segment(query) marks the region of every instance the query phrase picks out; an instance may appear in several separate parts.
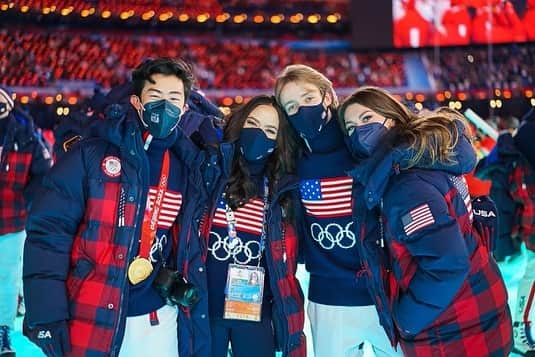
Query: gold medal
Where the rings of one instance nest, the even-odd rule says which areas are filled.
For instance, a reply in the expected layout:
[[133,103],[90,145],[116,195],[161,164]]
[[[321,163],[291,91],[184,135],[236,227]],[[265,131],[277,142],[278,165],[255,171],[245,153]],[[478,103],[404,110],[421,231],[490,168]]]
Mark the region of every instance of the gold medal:
[[149,277],[153,269],[152,263],[148,259],[137,256],[130,264],[128,270],[128,277],[131,283],[135,285],[142,281],[143,281]]

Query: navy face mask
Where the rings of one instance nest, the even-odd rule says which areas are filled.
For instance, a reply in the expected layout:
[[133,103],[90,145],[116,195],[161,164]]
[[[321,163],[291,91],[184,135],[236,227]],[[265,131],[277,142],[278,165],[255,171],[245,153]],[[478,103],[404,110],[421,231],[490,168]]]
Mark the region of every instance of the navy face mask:
[[253,162],[266,158],[274,151],[275,147],[276,141],[267,137],[263,130],[259,128],[243,128],[241,131],[239,140],[240,150],[246,160],[246,161]]
[[170,135],[172,131],[176,128],[180,119],[181,109],[165,99],[145,103],[143,112],[142,113],[142,123],[149,133],[155,138],[164,138]]
[[347,142],[349,150],[357,157],[370,157],[377,147],[380,141],[389,130],[384,126],[384,122],[380,123],[375,122],[356,127],[348,139]]
[[327,109],[323,105],[323,100],[320,104],[312,106],[301,106],[296,114],[288,116],[288,120],[301,137],[307,140],[311,140],[317,136],[325,125],[327,118]]

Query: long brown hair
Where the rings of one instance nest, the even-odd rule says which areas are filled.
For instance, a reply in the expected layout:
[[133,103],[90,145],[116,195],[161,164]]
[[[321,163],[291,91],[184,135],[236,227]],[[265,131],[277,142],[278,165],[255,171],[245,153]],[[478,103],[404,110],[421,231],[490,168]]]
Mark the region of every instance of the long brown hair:
[[[270,155],[267,161],[266,168],[266,175],[269,181],[269,186],[270,192],[274,192],[274,189],[282,176],[295,174],[295,154],[297,151],[297,146],[296,139],[288,123],[282,110],[277,104],[274,97],[265,95],[260,95],[254,97],[248,102],[240,107],[229,115],[224,132],[224,142],[237,143],[239,139],[241,131],[248,116],[255,108],[261,105],[267,105],[271,106],[276,110],[279,120],[279,126],[276,139],[276,146],[274,151]],[[251,199],[258,195],[257,188],[251,179],[247,164],[240,150],[236,149],[234,155],[231,171],[226,190],[226,201],[230,208],[234,210],[244,205]],[[289,204],[286,200],[281,200],[281,204],[288,213]]]
[[349,105],[357,103],[371,109],[387,119],[392,119],[395,123],[393,130],[396,139],[400,141],[391,145],[401,144],[400,142],[408,144],[415,152],[415,156],[410,160],[409,167],[415,166],[423,157],[427,153],[432,164],[436,162],[447,164],[456,164],[453,150],[459,139],[459,131],[456,124],[461,122],[466,131],[468,127],[462,114],[449,108],[439,108],[433,111],[423,111],[418,114],[414,113],[388,92],[380,88],[366,86],[358,89],[351,95],[343,101],[339,109],[339,120],[343,130],[346,131],[344,120],[345,111]]

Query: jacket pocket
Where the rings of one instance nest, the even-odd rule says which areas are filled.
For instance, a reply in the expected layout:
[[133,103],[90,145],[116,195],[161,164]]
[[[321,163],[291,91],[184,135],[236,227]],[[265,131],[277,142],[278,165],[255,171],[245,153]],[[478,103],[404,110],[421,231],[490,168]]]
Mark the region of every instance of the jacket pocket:
[[74,267],[71,271],[67,280],[67,284],[68,295],[70,300],[74,300],[78,294],[83,283],[94,269],[94,263],[87,259],[78,259]]

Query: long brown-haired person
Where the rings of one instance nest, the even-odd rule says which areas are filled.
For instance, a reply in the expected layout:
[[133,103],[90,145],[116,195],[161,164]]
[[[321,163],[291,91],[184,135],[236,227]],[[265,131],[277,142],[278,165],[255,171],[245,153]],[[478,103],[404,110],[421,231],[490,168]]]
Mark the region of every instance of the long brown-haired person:
[[274,357],[277,349],[282,350],[284,356],[306,357],[306,345],[303,332],[304,312],[301,288],[295,276],[297,261],[298,242],[292,226],[291,197],[298,183],[293,180],[294,166],[295,141],[282,112],[272,97],[260,94],[230,114],[224,133],[224,142],[234,144],[234,152],[231,162],[222,163],[223,177],[214,193],[213,203],[204,220],[201,231],[201,237],[206,243],[206,265],[211,334],[212,356],[227,356],[230,343],[234,357],[262,356]]
[[[399,342],[405,356],[507,356],[511,350],[512,329],[505,285],[482,232],[475,228],[474,221],[481,222],[472,209],[470,196],[462,174],[470,172],[475,164],[475,154],[466,133],[462,115],[447,108],[415,114],[386,91],[373,87],[362,87],[344,101],[340,108],[340,122],[347,135],[347,144],[353,154],[363,161],[349,174],[354,177],[355,219],[367,222],[363,231],[376,230],[376,234],[363,234],[361,250],[370,278],[370,290],[375,300],[382,324],[394,344]],[[396,160],[401,155],[409,156],[410,160]],[[400,161],[402,165],[391,165]]]

